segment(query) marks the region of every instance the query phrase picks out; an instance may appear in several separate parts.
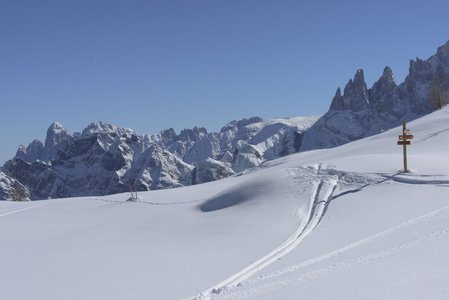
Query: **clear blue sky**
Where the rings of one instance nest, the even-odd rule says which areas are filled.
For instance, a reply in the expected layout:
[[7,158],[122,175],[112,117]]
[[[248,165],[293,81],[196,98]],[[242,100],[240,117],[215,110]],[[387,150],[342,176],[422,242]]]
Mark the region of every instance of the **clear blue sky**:
[[153,133],[172,127],[179,133],[180,129],[201,126],[215,132],[232,119],[259,116],[264,119],[325,114],[337,88],[345,85],[358,69],[363,68],[368,88],[380,77],[385,66],[391,67],[399,84],[408,72],[410,59],[431,57],[449,38],[449,1],[393,1],[386,1],[212,0],[169,0],[127,1],[66,0],[42,1],[3,0],[0,4],[0,63],[1,135],[0,166],[15,153],[19,144],[27,145],[34,139],[44,141],[47,127],[55,121],[62,123],[70,133],[83,130],[88,123],[100,120],[118,126],[129,127],[142,134]]

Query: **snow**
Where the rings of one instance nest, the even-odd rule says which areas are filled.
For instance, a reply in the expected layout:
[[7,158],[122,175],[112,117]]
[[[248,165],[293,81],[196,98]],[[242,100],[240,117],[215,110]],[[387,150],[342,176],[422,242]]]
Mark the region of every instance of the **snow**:
[[130,194],[23,202],[0,201],[0,291],[2,299],[295,299],[445,299],[449,293],[449,251],[449,203],[447,195],[449,188],[449,111],[448,107],[407,124],[415,138],[408,147],[408,173],[402,173],[402,147],[396,144],[401,127],[332,149],[308,151],[265,162],[260,166],[223,180],[188,187],[139,193],[137,201],[128,201]]

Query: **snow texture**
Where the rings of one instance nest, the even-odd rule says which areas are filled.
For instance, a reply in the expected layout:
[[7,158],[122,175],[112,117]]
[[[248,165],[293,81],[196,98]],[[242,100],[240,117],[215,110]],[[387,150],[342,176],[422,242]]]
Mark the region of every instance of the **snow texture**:
[[299,297],[309,299],[445,299],[449,293],[447,265],[449,258],[449,203],[447,197],[449,186],[449,163],[447,152],[449,145],[449,107],[410,122],[407,126],[415,137],[408,148],[410,173],[402,173],[402,147],[395,144],[403,127],[393,128],[386,132],[330,149],[307,151],[264,162],[259,166],[219,181],[174,189],[139,192],[139,200],[129,201],[129,193],[102,196],[21,202],[0,201],[0,266],[0,288],[3,299],[295,299]]

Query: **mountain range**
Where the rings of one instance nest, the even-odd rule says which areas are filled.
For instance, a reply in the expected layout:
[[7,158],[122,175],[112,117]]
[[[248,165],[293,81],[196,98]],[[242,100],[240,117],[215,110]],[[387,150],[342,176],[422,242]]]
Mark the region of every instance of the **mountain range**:
[[342,91],[338,88],[327,113],[322,116],[301,117],[267,120],[257,117],[231,121],[218,132],[209,132],[204,128],[183,129],[178,135],[172,128],[150,135],[142,135],[128,128],[118,127],[101,122],[91,123],[81,132],[71,134],[57,121],[48,128],[45,143],[35,139],[26,147],[21,145],[12,159],[8,160],[0,170],[0,199],[10,200],[19,193],[22,200],[102,195],[124,192],[134,189],[140,191],[173,188],[208,182],[234,175],[273,159],[295,153],[309,150],[334,147],[385,131],[406,121],[411,121],[432,111],[427,95],[429,87],[437,72],[444,83],[449,82],[449,42],[438,48],[436,54],[425,60],[411,60],[408,74],[404,82],[398,85],[390,68],[386,66],[381,77],[368,90],[362,68],[348,82]]

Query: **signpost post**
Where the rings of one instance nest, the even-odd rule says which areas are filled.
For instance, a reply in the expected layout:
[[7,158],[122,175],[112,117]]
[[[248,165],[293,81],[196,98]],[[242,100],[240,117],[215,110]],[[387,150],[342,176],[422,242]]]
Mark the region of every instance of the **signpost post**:
[[407,123],[403,122],[403,135],[400,135],[399,137],[399,141],[396,143],[399,145],[403,145],[403,149],[404,169],[404,173],[406,173],[408,172],[407,165],[407,151],[406,146],[411,144],[411,142],[407,139],[412,139],[415,137],[412,135],[410,135],[410,130],[408,129],[406,129],[406,124]]

